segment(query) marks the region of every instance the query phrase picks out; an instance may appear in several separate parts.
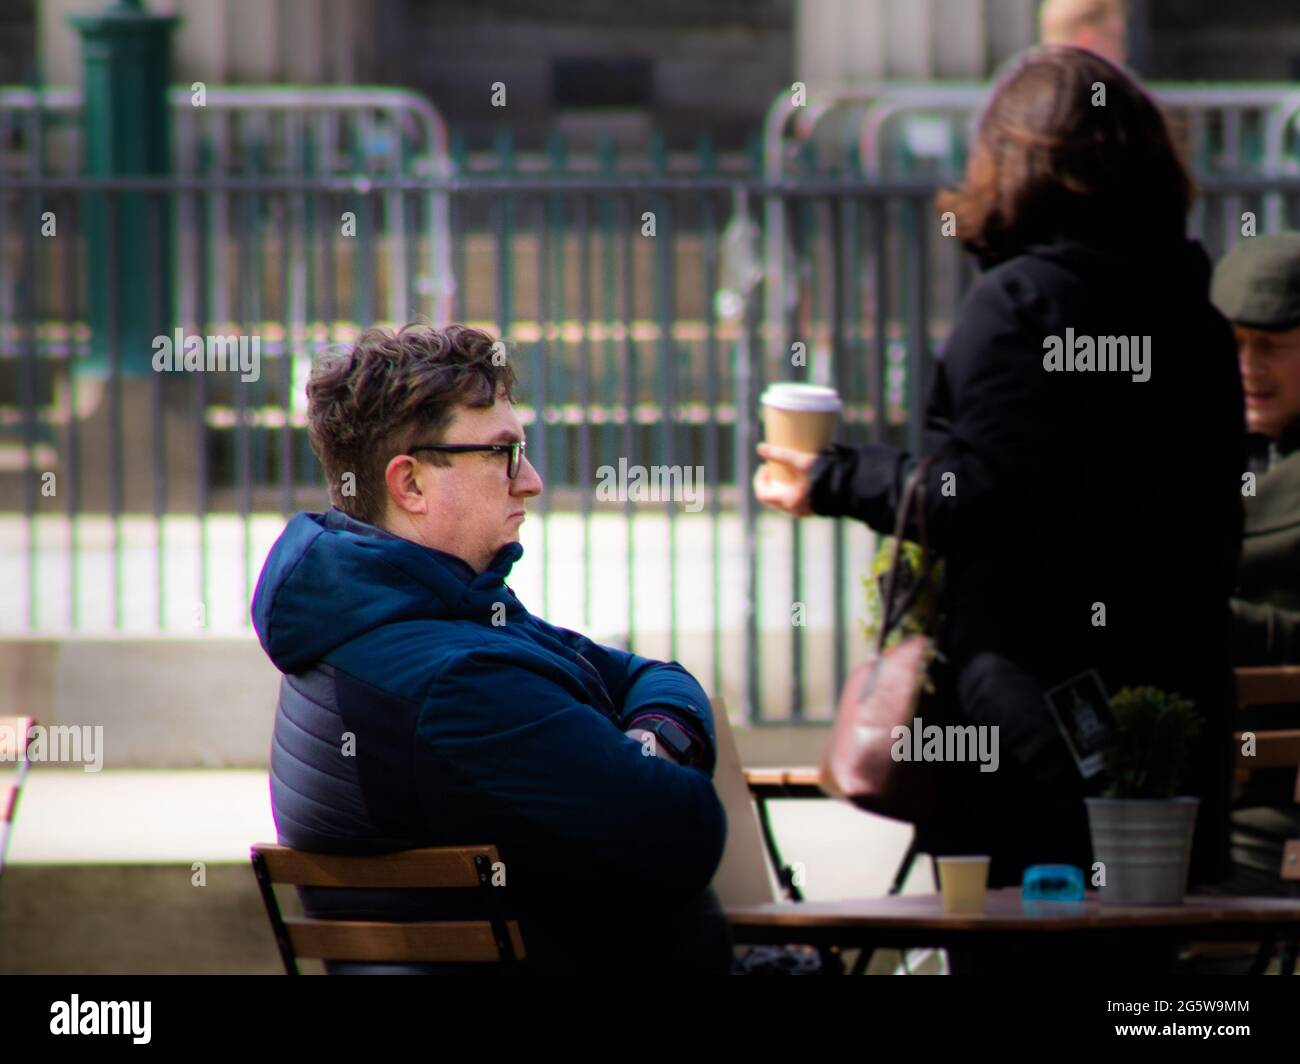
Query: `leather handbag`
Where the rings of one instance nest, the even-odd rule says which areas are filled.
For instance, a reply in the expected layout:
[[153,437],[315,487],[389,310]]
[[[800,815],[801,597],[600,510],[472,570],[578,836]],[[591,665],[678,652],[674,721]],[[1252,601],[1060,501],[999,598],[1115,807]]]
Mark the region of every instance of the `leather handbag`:
[[[887,639],[928,586],[933,568],[926,535],[925,479],[931,460],[923,458],[910,473],[897,514],[892,562],[886,578],[879,634],[870,660],[850,671],[841,694],[836,716],[820,768],[821,787],[829,794],[849,800],[861,808],[887,817],[917,823],[924,819],[934,803],[934,781],[928,763],[894,758],[896,728],[903,727],[910,733],[919,708],[929,689],[927,670],[933,653],[934,595],[930,595],[921,633],[908,635],[890,647]],[[901,579],[903,534],[914,511],[921,549],[920,574],[901,603],[897,601]]]

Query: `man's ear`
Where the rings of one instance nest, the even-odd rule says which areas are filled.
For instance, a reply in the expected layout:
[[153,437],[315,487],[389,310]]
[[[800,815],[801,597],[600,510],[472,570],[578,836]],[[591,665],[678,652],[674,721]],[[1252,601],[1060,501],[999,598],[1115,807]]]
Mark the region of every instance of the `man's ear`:
[[389,498],[396,509],[412,515],[426,513],[428,508],[428,497],[422,490],[417,477],[418,463],[411,455],[398,455],[391,459],[385,470],[385,479]]

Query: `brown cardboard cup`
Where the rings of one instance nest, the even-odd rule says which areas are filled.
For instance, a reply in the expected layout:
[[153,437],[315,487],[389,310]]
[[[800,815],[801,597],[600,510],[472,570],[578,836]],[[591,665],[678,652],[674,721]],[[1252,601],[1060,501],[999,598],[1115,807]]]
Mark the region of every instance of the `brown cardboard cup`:
[[[833,388],[797,383],[777,383],[769,386],[760,399],[763,408],[765,442],[816,455],[830,445],[842,406],[841,402]],[[765,466],[773,478],[787,482],[796,479],[788,467],[778,462],[766,462]]]

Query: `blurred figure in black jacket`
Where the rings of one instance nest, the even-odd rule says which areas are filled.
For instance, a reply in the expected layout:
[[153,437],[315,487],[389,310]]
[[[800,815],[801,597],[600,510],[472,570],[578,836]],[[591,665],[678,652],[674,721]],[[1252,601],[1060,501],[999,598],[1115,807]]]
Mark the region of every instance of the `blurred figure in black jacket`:
[[[1043,691],[1095,668],[1110,694],[1127,685],[1151,684],[1192,699],[1204,719],[1184,790],[1200,797],[1191,882],[1217,882],[1230,872],[1227,836],[1232,690],[1228,606],[1241,539],[1244,436],[1241,388],[1232,331],[1207,298],[1210,266],[1202,247],[1184,236],[1193,189],[1159,109],[1129,75],[1097,54],[1064,46],[1032,52],[1001,81],[983,115],[963,187],[940,198],[938,210],[955,212],[958,236],[984,268],[962,309],[930,385],[923,452],[934,458],[927,477],[929,540],[945,560],[941,649],[951,666],[958,723],[999,727],[1002,764],[990,774],[962,765],[942,765],[940,813],[917,829],[923,853],[991,853],[991,886],[1018,884],[1026,865],[1059,860],[1089,869],[1091,849],[1083,799],[1097,784],[1084,780],[1045,704]],[[918,456],[888,446],[834,447],[816,457],[762,445],[759,453],[801,473],[791,485],[758,473],[754,488],[761,501],[795,515],[851,516],[891,534],[902,487]]]

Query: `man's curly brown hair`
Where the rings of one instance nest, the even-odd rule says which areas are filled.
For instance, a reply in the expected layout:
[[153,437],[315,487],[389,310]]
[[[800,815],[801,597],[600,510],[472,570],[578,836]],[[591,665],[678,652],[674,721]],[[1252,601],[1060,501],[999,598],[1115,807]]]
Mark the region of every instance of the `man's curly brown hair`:
[[[350,352],[322,355],[314,366],[307,385],[309,438],[312,448],[325,469],[331,502],[349,515],[372,524],[379,524],[384,516],[386,495],[385,470],[391,458],[418,444],[439,442],[459,407],[490,408],[500,394],[513,403],[514,372],[505,358],[493,360],[495,340],[488,333],[456,323],[441,329],[414,322],[396,331],[378,326],[365,331]],[[356,492],[344,494],[344,474],[353,473]],[[428,451],[428,461],[447,464],[447,456]]]

